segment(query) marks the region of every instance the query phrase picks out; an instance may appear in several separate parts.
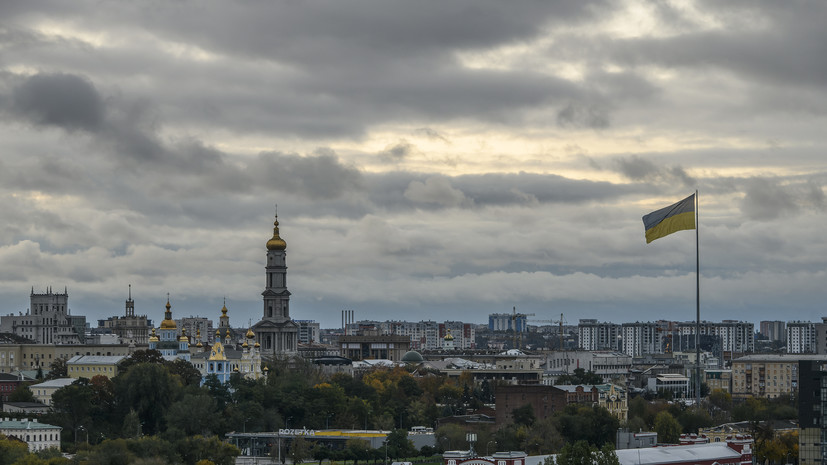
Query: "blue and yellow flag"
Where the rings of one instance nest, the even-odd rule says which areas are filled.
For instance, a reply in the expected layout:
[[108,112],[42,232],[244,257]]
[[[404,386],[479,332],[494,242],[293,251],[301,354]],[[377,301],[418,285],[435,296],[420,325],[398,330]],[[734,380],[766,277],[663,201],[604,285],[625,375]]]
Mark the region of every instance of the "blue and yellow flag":
[[690,230],[696,228],[695,219],[695,193],[688,197],[674,204],[643,216],[645,231],[646,242],[649,243],[657,239],[681,230]]

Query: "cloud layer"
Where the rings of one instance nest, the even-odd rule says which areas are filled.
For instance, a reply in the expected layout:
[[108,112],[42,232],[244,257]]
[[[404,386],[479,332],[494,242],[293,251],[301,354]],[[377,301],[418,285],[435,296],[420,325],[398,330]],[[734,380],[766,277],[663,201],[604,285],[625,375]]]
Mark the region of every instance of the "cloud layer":
[[294,316],[336,326],[340,309],[355,309],[358,318],[486,320],[486,314],[517,308],[543,315],[625,321],[661,318],[691,319],[694,311],[694,237],[688,231],[644,245],[641,216],[699,190],[703,310],[708,319],[815,319],[820,317],[826,252],[825,227],[827,56],[818,44],[827,43],[822,23],[827,7],[815,2],[778,5],[773,2],[554,2],[514,5],[477,0],[413,5],[405,1],[312,2],[230,5],[220,2],[180,2],[150,6],[113,2],[40,2],[37,8],[19,2],[0,7],[0,137],[4,144],[0,165],[0,313],[26,311],[29,289],[69,286],[72,310],[95,319],[120,313],[130,283],[140,311],[158,320],[168,291],[176,314],[217,317],[225,296],[236,326],[260,318],[264,251],[276,203],[287,248]]

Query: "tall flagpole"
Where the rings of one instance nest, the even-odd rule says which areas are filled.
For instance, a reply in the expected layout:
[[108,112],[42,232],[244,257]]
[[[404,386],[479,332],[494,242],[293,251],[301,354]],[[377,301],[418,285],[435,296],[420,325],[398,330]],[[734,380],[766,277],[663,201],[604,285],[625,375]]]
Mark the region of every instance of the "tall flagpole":
[[696,408],[700,408],[701,396],[701,370],[700,347],[699,343],[700,339],[700,303],[699,280],[699,202],[698,191],[696,188],[695,197],[695,213],[696,245],[696,333],[695,337],[696,353]]

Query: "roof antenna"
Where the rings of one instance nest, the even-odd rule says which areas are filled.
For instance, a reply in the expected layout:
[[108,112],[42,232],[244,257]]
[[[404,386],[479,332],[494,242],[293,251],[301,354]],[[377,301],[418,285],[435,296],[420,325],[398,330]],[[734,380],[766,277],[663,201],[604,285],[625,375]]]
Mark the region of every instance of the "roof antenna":
[[128,298],[131,302],[132,299],[131,298],[131,284],[129,284]]

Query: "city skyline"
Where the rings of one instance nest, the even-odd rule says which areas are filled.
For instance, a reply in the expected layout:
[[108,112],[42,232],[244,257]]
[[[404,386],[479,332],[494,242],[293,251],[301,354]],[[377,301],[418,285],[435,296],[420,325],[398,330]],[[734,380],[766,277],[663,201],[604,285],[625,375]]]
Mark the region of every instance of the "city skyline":
[[418,319],[476,321],[513,309],[544,319],[619,321],[693,320],[695,308],[695,231],[682,231],[646,245],[641,217],[698,191],[702,320],[821,320],[827,267],[825,224],[827,58],[817,46],[827,40],[821,21],[827,6],[817,3],[672,1],[660,3],[602,1],[507,5],[500,2],[463,1],[421,5],[390,1],[324,2],[228,5],[220,2],[145,5],[83,1],[18,3],[0,5],[0,135],[3,141],[0,181],[0,315],[26,311],[30,289],[69,289],[69,308],[94,320],[122,314],[129,284],[138,312],[158,321],[169,292],[174,314],[218,318],[225,297],[233,325],[261,320],[265,254],[276,204],[287,251],[292,317],[337,327],[342,309],[355,310],[357,319]]

